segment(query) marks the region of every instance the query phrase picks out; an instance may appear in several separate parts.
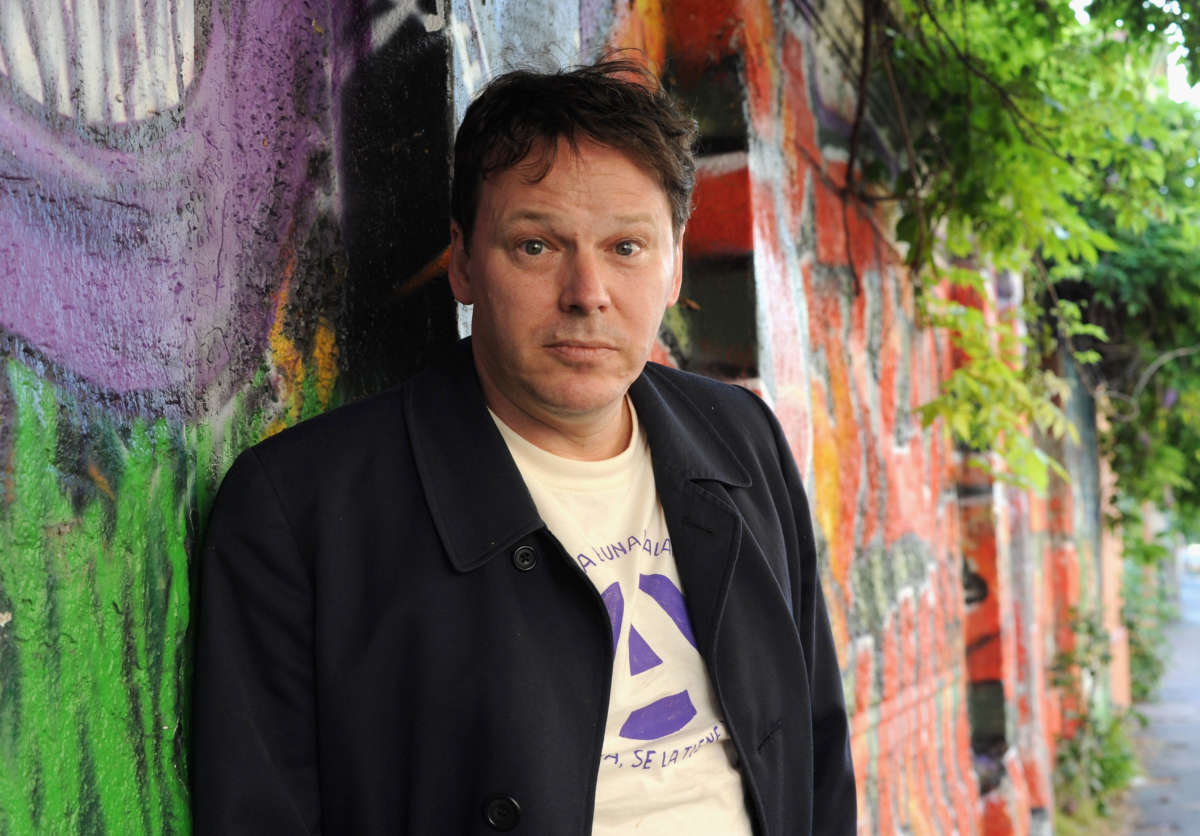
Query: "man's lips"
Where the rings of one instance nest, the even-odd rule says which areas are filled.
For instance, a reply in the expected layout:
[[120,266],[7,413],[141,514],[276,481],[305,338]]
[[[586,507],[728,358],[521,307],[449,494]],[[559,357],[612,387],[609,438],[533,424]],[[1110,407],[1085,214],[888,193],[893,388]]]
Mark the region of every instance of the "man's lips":
[[562,359],[570,361],[593,361],[608,355],[619,350],[614,344],[604,341],[580,340],[558,340],[546,344],[546,348],[552,353]]
[[556,349],[583,350],[616,350],[616,346],[608,342],[602,341],[580,340],[557,340],[548,343],[548,347]]

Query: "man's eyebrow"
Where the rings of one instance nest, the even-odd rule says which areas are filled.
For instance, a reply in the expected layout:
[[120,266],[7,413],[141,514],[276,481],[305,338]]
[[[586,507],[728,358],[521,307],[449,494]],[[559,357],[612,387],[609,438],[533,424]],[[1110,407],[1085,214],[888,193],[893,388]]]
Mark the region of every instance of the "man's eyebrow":
[[653,225],[655,220],[653,215],[649,213],[639,213],[635,214],[616,215],[615,219],[616,221],[623,224],[628,224],[639,223]]
[[556,225],[556,219],[553,213],[530,209],[521,209],[502,215],[499,220],[499,228],[506,231],[515,226],[530,223],[554,229]]
[[506,222],[521,221],[530,220],[544,222],[553,220],[552,215],[549,213],[536,210],[527,209],[523,210],[519,210],[507,215],[502,219]]

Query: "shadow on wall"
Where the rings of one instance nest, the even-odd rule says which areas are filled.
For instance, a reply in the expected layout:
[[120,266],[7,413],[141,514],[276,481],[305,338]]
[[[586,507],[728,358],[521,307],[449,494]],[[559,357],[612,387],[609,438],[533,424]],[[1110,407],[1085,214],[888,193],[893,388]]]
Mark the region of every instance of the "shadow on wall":
[[[343,223],[350,288],[339,324],[346,391],[357,393],[375,391],[398,382],[457,339],[455,305],[445,274],[444,255],[449,242],[449,157],[450,151],[449,46],[443,31],[429,32],[416,14],[410,15],[386,42],[358,60],[341,91],[339,146]],[[360,44],[368,39],[369,16],[349,36]]]

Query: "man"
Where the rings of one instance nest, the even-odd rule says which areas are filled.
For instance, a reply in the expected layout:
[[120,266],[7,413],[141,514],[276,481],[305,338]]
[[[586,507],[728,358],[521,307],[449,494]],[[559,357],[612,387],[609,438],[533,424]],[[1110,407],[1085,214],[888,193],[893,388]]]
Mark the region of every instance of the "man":
[[390,392],[297,426],[244,453],[229,472],[213,513],[201,567],[194,734],[196,822],[201,833],[304,833],[750,834],[850,833],[854,830],[855,798],[839,672],[817,574],[810,517],[796,467],[775,418],[748,391],[646,363],[663,314],[680,292],[683,236],[694,178],[693,125],[638,65],[616,61],[555,74],[513,73],[495,80],[468,109],[455,146],[449,279],[458,300],[473,305],[473,335],[439,364]]

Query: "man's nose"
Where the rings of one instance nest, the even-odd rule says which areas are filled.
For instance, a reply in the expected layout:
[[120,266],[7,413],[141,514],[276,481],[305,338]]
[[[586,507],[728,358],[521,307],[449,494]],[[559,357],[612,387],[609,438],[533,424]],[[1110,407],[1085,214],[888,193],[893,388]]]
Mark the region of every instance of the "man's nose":
[[581,250],[573,253],[564,261],[560,301],[560,306],[563,310],[588,314],[606,309],[611,301],[608,293],[602,261],[596,254]]

